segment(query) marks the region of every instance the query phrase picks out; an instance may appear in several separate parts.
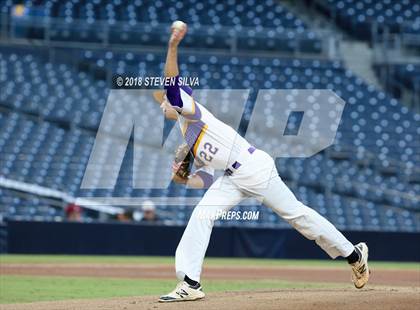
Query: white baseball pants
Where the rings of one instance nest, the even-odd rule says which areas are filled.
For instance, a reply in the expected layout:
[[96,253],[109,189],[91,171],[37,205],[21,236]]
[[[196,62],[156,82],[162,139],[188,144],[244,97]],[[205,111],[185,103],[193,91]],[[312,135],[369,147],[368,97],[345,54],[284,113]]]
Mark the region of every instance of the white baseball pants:
[[204,258],[208,245],[215,218],[209,215],[218,215],[222,211],[226,211],[235,206],[243,199],[251,196],[262,199],[264,204],[272,209],[308,239],[313,240],[332,258],[339,256],[347,257],[354,250],[354,246],[326,219],[314,210],[306,206],[296,199],[295,195],[291,192],[278,175],[274,160],[266,153],[257,149],[232,175],[219,177],[208,190],[194,210],[177,248],[176,253],[176,274],[181,281],[186,275],[193,280],[199,282]]

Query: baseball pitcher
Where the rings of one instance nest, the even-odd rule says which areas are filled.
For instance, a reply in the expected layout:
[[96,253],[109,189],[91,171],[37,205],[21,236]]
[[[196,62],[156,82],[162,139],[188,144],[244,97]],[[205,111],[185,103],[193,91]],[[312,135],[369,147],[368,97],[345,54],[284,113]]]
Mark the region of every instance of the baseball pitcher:
[[[200,282],[203,261],[210,237],[215,217],[211,215],[216,215],[233,207],[245,198],[254,197],[261,199],[264,205],[272,209],[308,239],[313,240],[333,259],[339,256],[347,258],[352,270],[351,278],[356,288],[362,288],[368,281],[370,272],[368,266],[368,246],[364,243],[352,244],[326,219],[312,209],[300,202],[279,177],[273,158],[265,152],[254,147],[229,126],[219,120],[201,104],[194,100],[193,92],[191,88],[174,84],[161,91],[157,91],[154,95],[166,118],[178,121],[186,143],[178,149],[173,167],[175,182],[185,184],[190,187],[199,188],[210,187],[194,210],[176,250],[176,274],[180,282],[173,291],[160,297],[159,302],[172,302],[202,299],[205,295]],[[177,56],[178,46],[188,30],[185,23],[178,21],[172,25],[165,67],[165,76],[179,79]],[[224,175],[213,181],[214,170],[224,170]],[[198,166],[196,172],[189,175],[192,161]],[[209,215],[204,217],[199,214]]]

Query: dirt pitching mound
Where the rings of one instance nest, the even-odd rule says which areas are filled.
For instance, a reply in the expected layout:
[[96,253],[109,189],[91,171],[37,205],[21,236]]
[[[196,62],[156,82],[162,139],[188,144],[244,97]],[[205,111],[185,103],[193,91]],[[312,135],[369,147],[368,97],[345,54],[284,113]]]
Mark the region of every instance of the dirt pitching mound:
[[193,310],[212,309],[253,310],[257,309],[270,310],[286,309],[290,310],[297,309],[321,309],[325,310],[334,309],[367,309],[371,310],[378,309],[382,310],[391,309],[416,309],[420,302],[420,290],[416,288],[375,288],[362,290],[350,289],[346,290],[338,289],[314,289],[255,291],[246,291],[215,293],[208,294],[204,300],[164,304],[157,302],[156,296],[119,298],[96,300],[71,300],[51,302],[42,302],[8,305],[2,305],[2,310],[69,310],[90,309],[113,310],[117,309],[128,310],[137,310],[141,309],[148,310],[195,309]]

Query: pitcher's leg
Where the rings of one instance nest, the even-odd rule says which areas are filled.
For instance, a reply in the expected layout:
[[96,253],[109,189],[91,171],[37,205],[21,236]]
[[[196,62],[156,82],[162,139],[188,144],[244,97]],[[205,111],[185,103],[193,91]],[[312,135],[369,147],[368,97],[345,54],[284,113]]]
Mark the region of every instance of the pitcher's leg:
[[264,204],[270,207],[278,214],[287,221],[297,230],[308,239],[313,240],[332,258],[339,256],[348,257],[354,250],[354,245],[344,237],[342,233],[337,230],[333,224],[314,210],[306,206],[296,199],[295,195],[291,191],[278,176],[274,175],[268,186],[264,191]]
[[176,274],[179,279],[183,280],[185,275],[195,281],[199,282],[201,273],[203,260],[208,246],[215,216],[222,211],[225,211],[235,206],[244,198],[242,192],[226,177],[220,177],[208,190],[194,210],[192,214],[176,251]]

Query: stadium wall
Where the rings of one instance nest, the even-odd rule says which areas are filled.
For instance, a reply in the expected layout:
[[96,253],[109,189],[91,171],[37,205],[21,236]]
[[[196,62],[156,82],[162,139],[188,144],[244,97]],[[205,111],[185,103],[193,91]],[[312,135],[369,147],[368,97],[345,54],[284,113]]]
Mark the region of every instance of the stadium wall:
[[[7,241],[9,253],[30,254],[80,254],[103,255],[148,255],[173,256],[178,242],[182,235],[184,227],[180,226],[163,226],[117,223],[84,223],[62,222],[9,221],[7,225]],[[215,257],[247,257],[305,259],[328,259],[327,255],[312,242],[307,240],[297,232],[291,229],[245,228],[233,227],[214,227],[207,255]],[[347,231],[343,233],[353,242],[366,241],[370,248],[370,259],[375,260],[400,261],[420,261],[420,233],[386,232]]]

